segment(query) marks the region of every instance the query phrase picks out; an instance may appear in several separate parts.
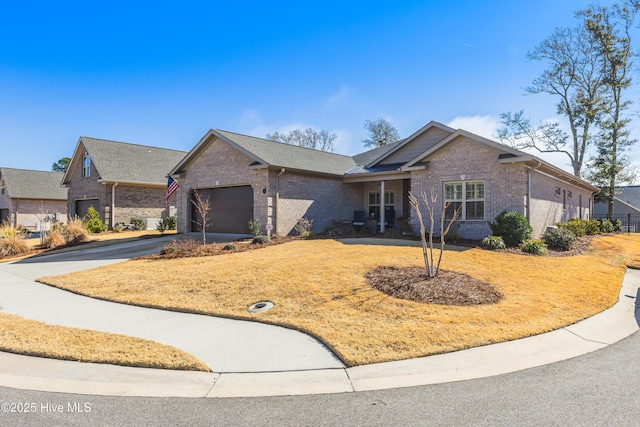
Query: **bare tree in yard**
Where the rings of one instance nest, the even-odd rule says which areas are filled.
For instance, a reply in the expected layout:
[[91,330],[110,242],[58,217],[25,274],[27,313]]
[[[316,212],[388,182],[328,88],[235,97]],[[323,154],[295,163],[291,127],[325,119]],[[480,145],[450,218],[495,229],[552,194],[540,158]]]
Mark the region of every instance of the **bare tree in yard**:
[[419,222],[424,261],[428,277],[432,278],[438,275],[445,245],[445,237],[449,232],[453,223],[460,216],[462,205],[455,209],[445,228],[445,214],[451,203],[443,203],[440,219],[440,252],[436,264],[434,258],[434,245],[433,240],[435,224],[435,209],[438,199],[438,195],[433,187],[429,198],[423,190],[421,194],[421,201],[425,204],[429,218],[430,223],[428,241],[426,235],[426,230],[421,210],[419,204],[419,199],[409,191],[409,203],[415,211]]
[[206,244],[206,230],[208,222],[208,214],[210,210],[210,202],[208,198],[203,198],[200,192],[194,189],[192,197],[192,202],[198,214],[199,219],[191,220],[195,223],[200,226],[202,231],[203,245],[204,247]]
[[522,110],[513,114],[509,112],[500,115],[501,123],[505,126],[497,131],[497,137],[515,148],[533,148],[540,152],[557,152],[566,154],[570,160],[574,175],[580,177],[588,147],[594,143],[594,128],[602,114],[605,78],[598,53],[597,42],[589,35],[585,23],[573,28],[557,28],[552,35],[539,44],[533,51],[527,53],[527,59],[546,62],[549,66],[524,90],[528,94],[546,93],[557,98],[556,113],[565,117],[570,131],[570,135],[560,128],[560,122],[545,122],[535,126],[525,117]]

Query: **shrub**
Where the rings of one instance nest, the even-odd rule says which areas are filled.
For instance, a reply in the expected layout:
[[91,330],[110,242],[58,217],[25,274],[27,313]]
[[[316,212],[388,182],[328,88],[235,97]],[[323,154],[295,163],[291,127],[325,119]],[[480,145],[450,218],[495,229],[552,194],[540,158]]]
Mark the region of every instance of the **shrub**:
[[170,242],[161,249],[160,254],[164,255],[168,254],[183,255],[187,255],[195,252],[201,250],[201,245],[192,239],[181,239],[179,240],[174,240]]
[[517,212],[508,212],[505,210],[500,213],[495,219],[496,223],[489,223],[493,235],[502,237],[507,246],[518,246],[521,242],[529,240],[531,236],[532,228],[525,217],[521,214]]
[[132,225],[134,230],[142,230],[146,227],[145,222],[142,218],[138,217],[132,217],[134,218],[130,218],[130,222]]
[[581,237],[587,234],[587,225],[588,221],[575,218],[572,219],[568,220],[566,224],[561,223],[557,224],[559,227],[564,228],[572,232],[575,237]]
[[117,225],[113,228],[113,232],[115,233],[119,233],[123,231],[123,227],[121,225]]
[[311,220],[304,218],[300,218],[294,228],[299,234],[301,236],[306,239],[307,239],[313,236],[312,229],[312,224],[313,220]]
[[163,219],[163,222],[166,222],[166,230],[177,230],[177,216],[173,215]]
[[259,219],[250,219],[248,222],[248,227],[250,234],[254,236],[254,237],[260,235],[261,231],[261,223]]
[[265,244],[270,242],[270,240],[268,236],[255,236],[253,240],[252,239],[252,244]]
[[501,250],[506,249],[506,245],[503,240],[502,237],[498,236],[489,236],[485,238],[481,241],[482,248],[483,247],[492,250]]
[[49,233],[45,238],[43,244],[44,242],[45,247],[50,248],[54,248],[65,244],[66,242],[65,238],[62,232],[63,228],[59,229],[61,230],[56,229],[52,229]]
[[564,251],[570,250],[576,240],[576,235],[569,228],[563,227],[558,227],[560,228],[548,229],[543,236],[544,241],[549,247]]
[[89,237],[86,229],[83,222],[78,216],[68,222],[66,226],[61,229],[61,233],[68,245],[76,245],[88,241]]
[[523,242],[520,246],[520,248],[523,252],[540,255],[546,252],[547,248],[546,244],[541,240],[528,240]]
[[157,230],[162,233],[163,235],[165,231],[170,230],[175,230],[177,225],[176,217],[175,216],[171,216],[171,217],[164,218],[159,221],[156,226],[156,230]]
[[600,233],[600,222],[594,219],[590,219],[592,220],[586,220],[585,223],[585,229],[586,235],[595,235]]
[[29,234],[28,232],[20,227],[16,227],[3,223],[0,227],[0,258],[10,256],[21,255],[29,252],[30,250],[29,246],[26,241]]
[[237,245],[232,243],[227,243],[223,248],[223,250],[228,250],[226,251],[235,250],[237,249]]
[[614,232],[620,232],[622,229],[623,225],[621,220],[619,219],[617,219],[613,221]]
[[85,227],[88,233],[99,233],[105,231],[107,227],[100,218],[99,212],[92,205],[88,207],[86,218],[84,222]]
[[615,227],[612,221],[608,219],[605,218],[600,220],[600,232],[603,233],[611,233],[615,231]]

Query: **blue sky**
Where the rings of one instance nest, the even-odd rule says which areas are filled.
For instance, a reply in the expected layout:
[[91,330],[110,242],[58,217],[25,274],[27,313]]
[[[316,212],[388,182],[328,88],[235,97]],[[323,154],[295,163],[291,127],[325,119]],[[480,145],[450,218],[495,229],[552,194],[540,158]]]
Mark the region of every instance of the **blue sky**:
[[[573,12],[588,5],[587,1],[565,0],[511,1],[407,1],[239,2],[189,1],[185,2],[55,2],[43,1],[3,2],[0,9],[0,166],[48,170],[53,162],[72,153],[80,135],[189,151],[211,127],[261,137],[270,132],[308,126],[337,133],[336,152],[348,155],[363,151],[364,120],[382,117],[390,121],[404,138],[432,120],[492,137],[500,112],[523,110],[536,122],[553,118],[555,98],[544,95],[523,95],[523,89],[543,70],[545,64],[528,62],[524,54],[552,33],[554,27],[575,25]],[[560,167],[566,167],[567,159],[558,155],[544,157]],[[628,93],[637,100],[638,86]]]

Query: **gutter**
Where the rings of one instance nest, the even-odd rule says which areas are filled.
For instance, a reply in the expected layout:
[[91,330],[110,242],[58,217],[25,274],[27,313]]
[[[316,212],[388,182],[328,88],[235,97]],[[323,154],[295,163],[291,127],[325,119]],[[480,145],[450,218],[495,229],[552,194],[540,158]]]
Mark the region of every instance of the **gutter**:
[[120,183],[116,182],[112,185],[111,194],[111,203],[110,222],[112,231],[115,225],[115,190],[116,186]]
[[[281,168],[281,169],[275,177],[275,182],[274,187],[275,185],[274,210],[274,215],[275,225],[274,227],[277,235],[279,222],[278,219],[279,218],[278,211],[279,199],[278,178],[281,176],[286,172],[286,168]],[[268,235],[270,235],[270,231],[269,230]]]
[[532,172],[539,168],[542,164],[541,160],[536,160],[538,165],[532,166],[526,166],[528,170],[527,171],[527,202],[526,217],[530,224],[531,222],[531,172]]

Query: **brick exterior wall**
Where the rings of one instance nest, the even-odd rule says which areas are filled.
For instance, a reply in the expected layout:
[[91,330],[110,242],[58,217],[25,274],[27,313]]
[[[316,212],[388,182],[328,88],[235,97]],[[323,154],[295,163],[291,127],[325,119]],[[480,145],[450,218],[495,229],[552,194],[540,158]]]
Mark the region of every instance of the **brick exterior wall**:
[[[162,187],[136,186],[118,184],[115,188],[115,196],[114,223],[120,222],[129,223],[132,217],[149,218],[163,218],[169,215],[169,208],[165,203],[166,188]],[[76,201],[96,198],[99,208],[95,206],[99,213],[102,220],[110,227],[112,211],[112,183],[105,184],[98,181],[100,177],[92,160],[90,177],[82,177],[82,161],[78,161],[76,166],[71,172],[68,194],[67,209],[70,218],[77,215],[76,208]],[[176,197],[175,192],[170,199],[170,206],[176,204]],[[77,152],[84,152],[84,147],[80,147]]]
[[[591,213],[591,193],[578,187],[547,175],[534,170],[530,174],[531,186],[531,198],[530,221],[533,228],[533,238],[540,238],[548,226],[551,226],[558,222],[565,222],[572,218],[588,219]],[[560,195],[556,195],[555,189],[557,186],[560,190]]]
[[[272,221],[274,192],[274,172],[269,173],[266,169],[250,169],[249,164],[254,163],[252,159],[241,153],[224,142],[214,139],[200,154],[188,167],[185,177],[177,180],[179,187],[174,195],[177,195],[178,221],[178,233],[189,232],[191,222],[190,195],[192,190],[202,188],[211,188],[244,185],[249,185],[253,188],[254,204],[254,218],[259,219],[264,226]],[[262,193],[265,188],[267,193]]]
[[63,200],[46,200],[24,199],[12,199],[6,198],[0,205],[0,209],[9,209],[9,222],[13,225],[20,225],[30,229],[39,229],[41,221],[48,215],[60,214],[60,221],[66,223],[67,203]]
[[353,211],[363,209],[363,197],[362,184],[342,184],[342,177],[332,178],[294,173],[286,173],[279,178],[279,199],[278,216],[280,223],[277,228],[278,234],[291,234],[296,224],[300,218],[313,219],[313,233],[323,232],[334,221],[351,221],[353,217]]
[[[500,151],[487,145],[473,141],[465,137],[460,137],[428,157],[429,163],[426,171],[413,171],[411,175],[411,186],[413,194],[417,196],[424,190],[429,198],[431,188],[435,188],[438,194],[438,204],[436,211],[441,213],[445,182],[478,181],[484,181],[484,195],[485,219],[481,220],[466,221],[458,219],[452,228],[464,238],[475,239],[482,239],[491,233],[487,222],[492,220],[503,210],[516,211],[526,215],[527,174],[524,165],[504,165],[497,162]],[[416,232],[419,228],[414,214],[412,218]],[[436,229],[439,229],[440,214],[436,216]],[[423,215],[426,221],[426,208],[421,203]]]

